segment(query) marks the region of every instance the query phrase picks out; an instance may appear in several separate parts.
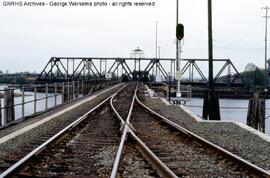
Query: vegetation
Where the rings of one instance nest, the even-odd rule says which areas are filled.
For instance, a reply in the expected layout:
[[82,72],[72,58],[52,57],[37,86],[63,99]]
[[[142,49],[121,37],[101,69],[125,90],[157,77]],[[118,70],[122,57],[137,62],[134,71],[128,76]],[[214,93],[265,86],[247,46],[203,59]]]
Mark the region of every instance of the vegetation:
[[0,83],[15,84],[24,84],[33,83],[37,76],[37,74],[28,72],[14,73],[9,73],[7,70],[4,74],[1,70],[0,73]]
[[255,64],[251,63],[248,63],[245,68],[245,71],[240,74],[244,77],[244,79],[247,83],[248,81],[248,84],[252,87],[260,87],[264,86],[265,82],[265,74],[263,69],[258,68]]

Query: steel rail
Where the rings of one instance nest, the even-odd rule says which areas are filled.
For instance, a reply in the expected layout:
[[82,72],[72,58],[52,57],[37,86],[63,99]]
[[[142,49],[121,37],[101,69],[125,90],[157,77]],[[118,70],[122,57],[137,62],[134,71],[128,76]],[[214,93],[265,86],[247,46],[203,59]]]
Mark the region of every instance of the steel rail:
[[255,165],[232,153],[213,143],[207,140],[188,130],[178,125],[161,115],[151,109],[145,105],[139,100],[137,94],[136,96],[136,100],[141,106],[152,114],[159,118],[166,123],[171,126],[183,133],[208,146],[214,149],[236,161],[240,164],[252,170],[252,172],[254,172],[262,176],[270,178],[270,173],[267,171]]
[[[113,100],[116,95],[116,93],[111,99],[110,103],[113,110],[116,115],[121,122],[123,122],[124,129],[122,135],[120,143],[114,163],[110,178],[116,178],[117,176],[118,169],[121,161],[121,157],[123,152],[125,142],[127,137],[127,132],[128,134],[129,129],[124,120],[117,111],[113,105]],[[131,113],[130,111],[133,110],[135,100],[134,96],[136,95],[137,87],[138,89],[138,85],[137,83],[136,88],[133,97],[132,101],[126,121],[130,118]]]
[[124,145],[127,137],[128,128],[126,124],[124,126],[124,130],[122,134],[121,140],[117,151],[117,155],[116,155],[113,167],[110,178],[116,178],[117,176],[119,166],[121,161],[121,157],[124,149]]
[[132,100],[131,106],[126,120],[126,123],[129,127],[130,125],[130,120],[131,116],[134,106],[134,105],[136,98],[138,88],[138,84],[137,82],[136,86]]
[[131,130],[133,129],[129,129],[129,131],[134,140],[135,140],[140,148],[140,149],[143,153],[144,157],[146,157],[148,161],[149,161],[153,164],[152,165],[158,172],[161,177],[172,178],[177,178],[178,176],[173,173],[156,155],[152,152],[140,138],[136,136],[136,134]]
[[119,118],[120,121],[122,126],[126,125],[125,124],[125,121],[123,119],[119,114],[115,108],[113,104],[113,101],[115,97],[117,94],[117,93],[113,95],[110,100],[110,105],[114,113],[116,114],[118,120]]
[[25,156],[10,167],[1,174],[0,173],[0,178],[4,178],[10,176],[11,176],[17,171],[28,161],[32,158],[40,153],[53,143],[58,139],[65,135],[69,131],[75,127],[83,121],[89,117],[87,116],[99,108],[109,100],[114,94],[119,92],[124,89],[127,85],[125,85],[113,94],[108,97],[105,99],[99,104],[92,109],[76,120],[63,129],[36,148]]
[[[127,118],[126,119],[125,126],[121,139],[120,145],[119,145],[117,153],[113,167],[110,178],[116,178],[117,176],[118,169],[120,164],[125,142],[127,138],[127,137],[129,133],[132,137],[137,143],[144,157],[150,162],[153,167],[162,177],[175,178],[177,177],[158,157],[140,140],[132,130],[133,129],[130,122],[131,117],[134,106],[136,99],[138,87],[138,82],[137,84],[134,93],[132,101]],[[119,119],[123,120],[121,116],[118,114],[117,110],[113,109]]]

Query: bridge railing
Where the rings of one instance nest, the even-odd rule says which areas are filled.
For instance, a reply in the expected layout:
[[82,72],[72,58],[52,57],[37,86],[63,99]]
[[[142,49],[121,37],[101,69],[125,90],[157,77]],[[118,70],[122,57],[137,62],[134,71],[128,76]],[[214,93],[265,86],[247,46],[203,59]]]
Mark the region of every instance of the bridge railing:
[[[176,91],[177,86],[174,84],[169,85],[168,83],[163,82],[161,83],[148,83],[151,89],[153,89],[157,92],[161,92],[162,93],[169,98],[169,91],[171,97],[174,98],[176,97]],[[181,95],[182,100],[186,100],[186,101],[191,99],[192,97],[192,86],[190,85],[181,85],[180,89]],[[170,91],[169,89],[170,86]]]
[[0,128],[6,127],[12,124],[22,120],[28,117],[34,116],[45,112],[51,109],[64,104],[68,103],[84,96],[89,95],[94,91],[116,83],[119,81],[104,80],[104,81],[97,83],[92,83],[89,81],[77,81],[65,82],[49,84],[41,84],[19,85],[8,86],[5,88],[0,90]]

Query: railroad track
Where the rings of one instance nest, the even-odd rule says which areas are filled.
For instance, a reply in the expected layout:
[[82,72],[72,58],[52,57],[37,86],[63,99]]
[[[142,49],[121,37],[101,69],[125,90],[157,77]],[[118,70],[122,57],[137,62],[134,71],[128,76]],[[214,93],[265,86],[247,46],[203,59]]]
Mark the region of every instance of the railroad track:
[[101,176],[108,177],[111,171],[111,167],[110,163],[102,164],[104,155],[107,155],[107,160],[109,157],[113,158],[114,154],[110,150],[115,150],[120,140],[120,124],[112,115],[109,104],[105,104],[94,113],[90,114],[88,118],[81,123],[74,129],[68,132],[65,138],[39,154],[28,166],[29,167],[19,173],[19,177],[29,177],[36,176],[40,177],[67,176],[71,177],[77,175],[84,176],[99,177]]
[[30,177],[34,176],[47,177],[55,176],[60,177],[75,177],[79,176],[94,177],[187,177],[270,177],[269,173],[262,169],[213,144],[193,133],[177,125],[160,115],[151,110],[140,101],[137,96],[138,84],[131,83],[103,101],[93,109],[61,131],[51,137],[46,137],[47,141],[43,143],[0,175],[0,177],[20,176],[21,177]]
[[191,175],[197,177],[201,176],[204,177],[217,177],[226,175],[226,177],[238,177],[245,176],[241,171],[239,166],[235,165],[220,154],[213,150],[205,146],[188,135],[184,134],[180,132],[174,128],[168,125],[158,118],[147,112],[141,108],[137,107],[134,111],[132,122],[133,126],[134,127],[139,138],[160,158],[177,176],[182,177],[189,176]]
[[[119,120],[115,119],[109,104],[110,98],[114,95],[111,95],[105,99],[99,104],[81,117],[74,121],[64,128],[59,126],[54,132],[45,136],[39,140],[33,143],[23,151],[28,153],[23,158],[12,155],[9,164],[6,164],[7,168],[0,176],[1,177],[31,177],[36,176],[47,177],[56,176],[73,177],[77,175],[97,177],[103,176],[106,177],[110,174],[111,165],[109,163],[110,158],[106,160],[108,164],[100,164],[103,160],[104,155],[111,156],[112,160],[115,153],[111,150],[116,149],[121,136]],[[119,89],[116,93],[123,90],[126,86]]]
[[136,88],[136,83],[130,83],[125,89],[120,92],[118,92],[116,96],[115,94],[113,98],[112,96],[112,101],[111,106],[114,107],[117,112],[121,117],[121,118],[126,119],[128,115],[129,110],[131,106],[134,94],[134,92]]
[[[233,154],[187,130],[179,126],[155,112],[146,106],[138,99],[136,91],[126,120],[126,131],[129,138],[135,142],[140,151],[158,173],[160,177],[242,177],[270,177],[269,172],[258,167]],[[118,157],[116,157],[116,162],[114,166],[112,177],[117,176],[117,169],[121,163],[121,156],[123,152],[120,145],[118,152]]]
[[[128,109],[133,97],[133,92],[136,85],[131,83],[106,99],[93,109],[54,135],[47,135],[42,139],[34,143],[24,151],[29,152],[26,156],[21,159],[17,160],[13,157],[14,164],[1,174],[0,177],[78,177],[110,177],[112,170],[114,161],[117,151],[121,136],[121,127],[126,124],[119,119],[116,119],[113,115],[113,110],[110,104],[113,98],[115,99],[114,103],[117,104],[117,108],[124,118],[127,114],[125,111],[125,106]],[[123,177],[132,177],[149,175],[149,177],[158,177],[157,173],[145,159],[139,151],[135,144],[131,140],[125,143],[124,157],[118,173]],[[125,102],[124,107],[118,107],[119,103]],[[130,101],[127,100],[130,94],[131,92]],[[119,96],[117,98],[115,97],[119,92]]]

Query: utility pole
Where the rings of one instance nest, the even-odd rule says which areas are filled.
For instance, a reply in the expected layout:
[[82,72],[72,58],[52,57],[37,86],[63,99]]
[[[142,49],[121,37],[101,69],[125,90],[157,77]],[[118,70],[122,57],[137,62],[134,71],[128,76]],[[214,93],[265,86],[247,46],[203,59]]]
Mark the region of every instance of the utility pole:
[[203,118],[211,120],[220,120],[220,115],[219,100],[217,95],[215,91],[214,90],[213,69],[213,45],[212,26],[212,0],[208,0],[208,43],[209,63],[209,67],[208,86],[208,92],[207,90],[204,94],[203,114]]
[[162,57],[161,56],[160,52],[161,54],[161,47],[159,45],[158,50],[158,58]]
[[155,50],[156,60],[158,57],[158,21],[154,22],[156,23],[156,37],[155,46]]
[[208,44],[209,60],[209,89],[212,90],[214,89],[213,74],[213,45],[212,28],[212,0],[208,0]]
[[267,65],[267,58],[268,42],[268,19],[270,16],[268,16],[268,11],[270,8],[266,5],[266,6],[261,8],[264,10],[265,10],[266,14],[267,15],[263,16],[265,19],[265,91],[267,90],[268,80]]
[[[181,82],[180,84],[181,76],[180,61],[181,45],[180,40],[177,39],[176,42],[176,70],[177,76],[176,74],[177,82],[177,90],[176,97],[181,98],[181,90],[180,92]],[[176,13],[176,26],[178,25],[179,21],[179,0],[177,0],[176,8],[177,6]]]
[[[179,22],[178,18],[179,14],[179,0],[177,0],[176,5],[176,24],[177,26]],[[178,58],[178,40],[176,40],[176,61]]]
[[[161,49],[160,45],[159,47],[158,45],[158,59],[160,59],[161,55],[160,57],[161,53],[160,55]],[[157,64],[156,65],[156,75],[161,73],[160,72],[160,71]]]

